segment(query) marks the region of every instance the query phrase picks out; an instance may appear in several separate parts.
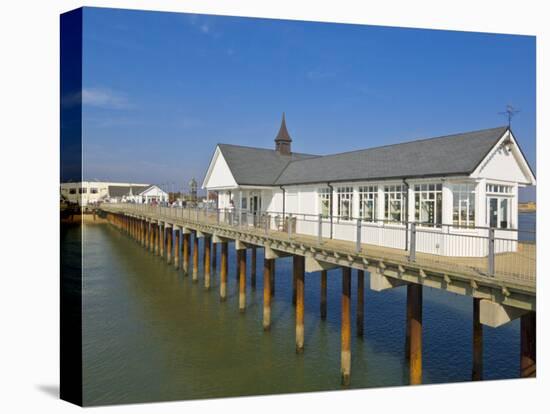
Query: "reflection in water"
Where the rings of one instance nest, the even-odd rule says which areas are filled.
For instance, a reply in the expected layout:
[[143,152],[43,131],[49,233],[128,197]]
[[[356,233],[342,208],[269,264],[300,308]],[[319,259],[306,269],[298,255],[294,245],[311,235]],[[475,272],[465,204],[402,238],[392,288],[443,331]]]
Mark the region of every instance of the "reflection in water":
[[[247,285],[247,309],[245,314],[239,314],[234,248],[230,244],[228,298],[223,304],[219,300],[219,275],[213,276],[211,289],[207,292],[201,283],[193,284],[191,279],[151,254],[116,229],[106,224],[84,226],[84,284],[83,288],[84,402],[88,405],[328,390],[340,390],[340,303],[341,273],[337,270],[330,271],[328,279],[328,317],[324,323],[319,316],[320,274],[306,274],[305,353],[295,354],[294,311],[292,304],[291,258],[277,259],[276,295],[272,304],[272,331],[266,334],[262,328],[262,251],[258,250],[257,289],[253,290]],[[366,289],[365,339],[352,338],[352,388],[400,385],[408,383],[408,369],[403,356],[404,340],[405,292],[404,287],[378,293]],[[424,290],[424,383],[469,381],[471,373],[471,298],[451,294],[428,288]],[[484,379],[517,378],[519,369],[519,322],[515,321],[498,329],[484,328]],[[355,316],[356,280],[353,271],[352,320]]]

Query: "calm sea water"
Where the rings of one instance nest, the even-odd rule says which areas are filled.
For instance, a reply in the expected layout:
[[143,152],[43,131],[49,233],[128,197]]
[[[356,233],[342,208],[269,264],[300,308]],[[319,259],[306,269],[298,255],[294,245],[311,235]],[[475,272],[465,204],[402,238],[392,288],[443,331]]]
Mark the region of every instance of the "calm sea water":
[[[292,304],[291,258],[277,259],[276,293],[273,304],[271,333],[262,330],[262,252],[258,250],[257,289],[247,288],[247,309],[245,315],[238,312],[238,291],[234,250],[230,244],[228,299],[224,304],[218,300],[219,275],[213,278],[212,289],[204,290],[202,276],[198,284],[157,257],[145,252],[143,248],[110,225],[98,224],[71,229],[66,237],[78,237],[81,230],[84,238],[83,328],[84,404],[91,405],[330,390],[340,390],[340,311],[341,271],[329,271],[328,284],[328,319],[322,322],[319,317],[320,275],[306,274],[305,337],[305,353],[295,354],[294,311]],[[403,385],[408,383],[408,367],[404,359],[405,287],[378,293],[365,289],[365,339],[352,338],[352,388],[360,388]],[[469,381],[471,372],[472,299],[427,288],[424,292],[423,358],[424,383]],[[484,328],[484,379],[518,378],[519,369],[519,322],[515,321],[498,329]],[[533,226],[536,218],[532,215],[522,215],[521,226]],[[353,303],[356,295],[356,275],[353,271]],[[355,332],[355,303],[352,304],[352,327]]]

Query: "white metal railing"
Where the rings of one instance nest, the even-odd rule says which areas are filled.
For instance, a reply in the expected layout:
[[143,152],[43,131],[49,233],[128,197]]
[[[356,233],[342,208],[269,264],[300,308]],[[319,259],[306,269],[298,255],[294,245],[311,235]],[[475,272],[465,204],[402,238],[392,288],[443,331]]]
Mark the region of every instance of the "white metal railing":
[[485,227],[460,227],[449,225],[432,226],[427,223],[382,220],[368,221],[358,218],[330,216],[326,217],[311,214],[268,211],[256,213],[239,209],[220,209],[205,207],[173,207],[124,203],[103,204],[110,210],[121,211],[164,219],[178,219],[192,222],[214,224],[258,231],[265,235],[276,234],[291,240],[300,236],[312,236],[319,246],[331,240],[339,240],[351,242],[354,250],[358,253],[378,248],[386,249],[380,253],[402,252],[411,263],[418,260],[436,265],[445,265],[477,272],[483,275],[504,277],[533,282],[536,276],[536,259],[535,230],[496,229]]

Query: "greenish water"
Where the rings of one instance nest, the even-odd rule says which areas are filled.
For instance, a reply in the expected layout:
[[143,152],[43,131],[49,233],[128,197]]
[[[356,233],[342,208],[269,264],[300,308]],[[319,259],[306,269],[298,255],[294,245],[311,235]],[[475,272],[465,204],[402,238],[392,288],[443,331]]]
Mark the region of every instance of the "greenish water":
[[[292,304],[291,258],[277,259],[276,294],[273,301],[271,333],[262,330],[262,250],[258,250],[257,289],[247,286],[247,308],[245,314],[239,314],[234,247],[230,244],[228,300],[221,304],[219,300],[219,274],[213,278],[211,290],[204,290],[202,276],[197,284],[160,258],[153,256],[126,235],[107,224],[70,228],[68,237],[78,237],[78,232],[83,231],[84,241],[83,326],[84,404],[92,405],[330,390],[340,390],[340,316],[341,272],[334,270],[328,273],[328,319],[322,322],[319,316],[320,274],[306,274],[305,337],[305,353],[295,354],[294,311]],[[394,386],[408,384],[408,367],[404,359],[405,288],[382,292],[365,291],[365,339],[352,337],[352,388]],[[428,288],[424,290],[423,358],[424,383],[469,381],[471,373],[471,298],[451,294]],[[515,321],[498,329],[484,328],[484,379],[518,378],[519,369],[519,322]],[[352,333],[355,334],[356,275],[353,271]],[[364,285],[369,286],[368,276]]]

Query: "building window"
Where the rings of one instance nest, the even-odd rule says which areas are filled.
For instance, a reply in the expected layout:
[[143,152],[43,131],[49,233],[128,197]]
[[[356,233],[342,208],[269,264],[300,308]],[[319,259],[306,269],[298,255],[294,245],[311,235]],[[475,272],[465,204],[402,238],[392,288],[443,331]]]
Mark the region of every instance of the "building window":
[[422,184],[414,186],[415,192],[415,221],[421,225],[430,226],[441,226],[442,208],[442,184]]
[[453,200],[453,226],[460,227],[475,227],[475,184],[456,184],[452,186]]
[[377,216],[378,186],[360,186],[359,189],[359,217],[364,220],[372,222],[376,220]]
[[79,190],[79,194],[86,194],[87,192],[87,188],[82,188],[82,187],[77,190]]
[[96,188],[91,188],[90,190],[91,194],[96,194],[98,193],[98,189]]
[[338,217],[343,220],[351,220],[352,218],[353,189],[352,187],[340,187],[337,189],[338,205]]
[[319,213],[320,215],[321,213],[322,218],[328,218],[330,215],[330,199],[331,193],[330,188],[322,188],[318,190]]
[[489,193],[508,194],[512,194],[513,190],[513,186],[508,185],[487,184],[486,187],[486,192]]
[[404,202],[403,185],[392,185],[390,186],[385,186],[384,189],[384,218],[389,221],[401,222],[404,216]]
[[76,194],[76,189],[74,188],[70,188],[69,190],[69,194]]

